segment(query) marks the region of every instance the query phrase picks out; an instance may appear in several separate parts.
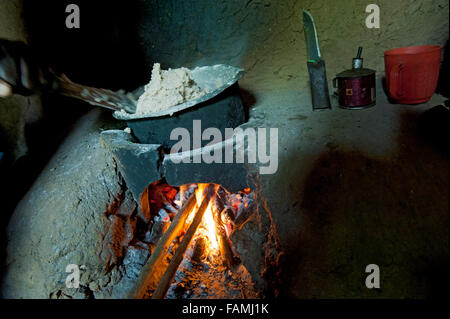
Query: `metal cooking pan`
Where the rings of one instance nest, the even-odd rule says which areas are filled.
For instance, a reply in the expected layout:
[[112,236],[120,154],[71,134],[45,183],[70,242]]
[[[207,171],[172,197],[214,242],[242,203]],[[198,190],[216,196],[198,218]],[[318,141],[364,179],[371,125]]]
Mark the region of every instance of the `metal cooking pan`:
[[[237,81],[243,76],[245,70],[228,65],[220,64],[219,65],[199,67],[192,70],[192,78],[201,89],[206,89],[209,93],[197,99],[192,100],[182,104],[174,106],[166,110],[149,114],[142,116],[120,112],[116,112],[112,115],[117,119],[126,121],[128,126],[132,129],[133,135],[137,138],[138,142],[148,144],[161,144],[166,150],[178,141],[170,141],[170,133],[175,128],[182,127],[187,129],[192,137],[193,131],[193,120],[201,120],[202,130],[211,127],[218,128],[224,136],[225,128],[235,128],[245,122],[245,113]],[[133,94],[137,97],[144,92],[142,87]],[[208,141],[204,141],[201,146],[208,144]]]
[[[122,120],[133,120],[138,119],[160,117],[168,115],[172,116],[175,113],[192,107],[199,104],[207,101],[215,97],[237,82],[244,75],[244,70],[239,68],[223,64],[217,64],[219,65],[198,67],[192,70],[191,73],[192,78],[201,89],[210,92],[196,99],[191,100],[181,104],[170,107],[169,109],[144,115],[139,115],[122,112],[114,112],[113,116],[117,119]],[[144,86],[135,92],[140,95],[144,90]]]

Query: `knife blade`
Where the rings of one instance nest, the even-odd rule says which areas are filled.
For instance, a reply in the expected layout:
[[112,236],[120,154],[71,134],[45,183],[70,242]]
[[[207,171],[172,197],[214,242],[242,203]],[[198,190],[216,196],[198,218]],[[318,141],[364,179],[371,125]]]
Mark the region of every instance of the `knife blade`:
[[317,32],[313,17],[309,11],[303,9],[303,22],[307,45],[308,57],[307,63],[311,86],[311,90],[313,110],[322,110],[331,108],[325,64],[321,54],[318,39]]
[[318,41],[317,31],[315,25],[314,20],[310,12],[306,10],[303,10],[303,18],[304,30],[306,35],[307,43],[307,48],[309,60],[318,61],[322,58]]
[[54,75],[53,92],[62,95],[82,100],[92,105],[103,107],[117,111],[123,110],[129,113],[135,113],[136,109],[136,102],[125,94],[105,89],[89,87],[73,82],[64,75],[60,76]]

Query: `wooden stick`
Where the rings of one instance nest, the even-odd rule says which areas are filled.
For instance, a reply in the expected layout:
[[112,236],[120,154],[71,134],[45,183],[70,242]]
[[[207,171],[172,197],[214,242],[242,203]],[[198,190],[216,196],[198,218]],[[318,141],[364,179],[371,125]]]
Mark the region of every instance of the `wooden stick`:
[[220,252],[225,262],[226,266],[230,269],[234,266],[234,259],[232,250],[230,246],[230,244],[226,235],[223,231],[218,235],[219,239],[219,246]]
[[151,299],[160,299],[164,298],[168,290],[173,279],[180,264],[183,259],[185,252],[189,245],[195,234],[197,229],[201,222],[204,214],[207,208],[212,195],[213,195],[214,189],[210,184],[208,187],[207,193],[202,202],[191,224],[177,250],[171,260],[166,270],[166,271],[161,279],[157,288],[153,294]]
[[164,272],[164,259],[174,239],[183,231],[186,220],[189,214],[195,207],[197,203],[195,193],[195,191],[185,203],[178,214],[176,215],[169,228],[159,240],[155,249],[146,263],[141,270],[135,285],[128,295],[128,298],[133,299],[141,299],[145,297],[148,292],[156,288]]
[[220,213],[215,216],[215,220],[216,230],[217,235],[219,244],[219,249],[220,253],[224,260],[227,267],[231,269],[234,264],[234,258],[232,250],[228,238],[224,229],[225,226],[222,220],[222,215],[225,215],[228,210],[232,209],[226,206]]

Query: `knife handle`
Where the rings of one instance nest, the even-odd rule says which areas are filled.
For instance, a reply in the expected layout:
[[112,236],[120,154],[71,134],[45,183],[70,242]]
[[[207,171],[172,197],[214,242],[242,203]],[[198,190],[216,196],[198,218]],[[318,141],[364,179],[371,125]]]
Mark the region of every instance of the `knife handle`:
[[326,73],[325,63],[322,59],[317,61],[308,61],[307,63],[310,80],[311,87],[311,91],[313,110],[318,110],[331,109],[331,104],[330,102],[328,85]]

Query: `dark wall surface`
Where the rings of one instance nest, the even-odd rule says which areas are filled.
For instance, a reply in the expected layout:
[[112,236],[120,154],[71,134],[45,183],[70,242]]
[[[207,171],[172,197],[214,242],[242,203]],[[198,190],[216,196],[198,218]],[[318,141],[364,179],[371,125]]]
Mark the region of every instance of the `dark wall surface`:
[[[26,18],[33,45],[38,46],[48,59],[76,80],[114,88],[133,89],[149,81],[151,67],[154,62],[160,62],[164,68],[185,66],[189,67],[222,63],[244,67],[248,73],[242,81],[248,88],[262,89],[289,87],[305,88],[308,84],[306,65],[307,56],[302,20],[302,9],[309,9],[316,22],[321,49],[330,76],[350,67],[358,46],[364,46],[363,56],[366,66],[376,70],[380,77],[384,72],[383,52],[392,48],[413,45],[436,44],[444,46],[448,38],[448,0],[419,1],[400,0],[396,1],[381,0],[377,2],[380,9],[380,29],[367,29],[365,22],[368,15],[365,1],[292,0],[282,1],[254,0],[180,1],[176,0],[94,1],[83,0],[43,1],[24,0]],[[68,3],[79,4],[81,12],[81,29],[66,29],[64,22],[66,17],[65,8]]]

